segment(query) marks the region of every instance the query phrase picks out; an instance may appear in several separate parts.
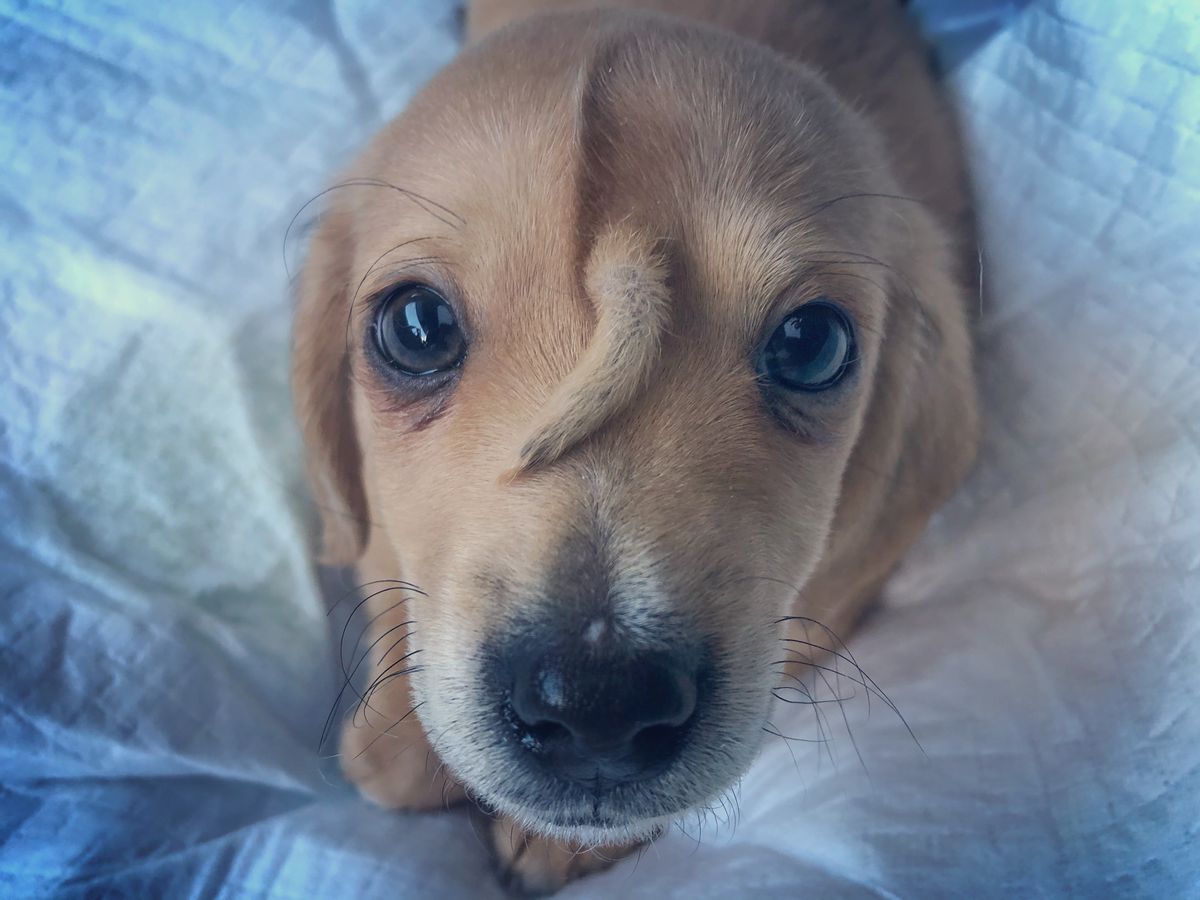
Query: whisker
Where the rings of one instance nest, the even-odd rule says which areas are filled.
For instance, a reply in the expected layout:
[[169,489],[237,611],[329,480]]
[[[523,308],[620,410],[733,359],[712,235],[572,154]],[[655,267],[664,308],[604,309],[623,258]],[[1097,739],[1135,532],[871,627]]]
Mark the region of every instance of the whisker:
[[[344,658],[345,659],[344,639],[351,623],[353,618],[361,607],[375,597],[391,591],[406,589],[399,586],[391,586],[371,593],[358,602],[351,612],[343,626],[338,642],[338,658],[344,672],[345,668]],[[355,644],[357,647],[357,639]]]
[[292,276],[287,259],[287,247],[291,232],[300,216],[314,203],[330,193],[344,188],[364,186],[386,188],[397,192],[431,216],[451,228],[456,229],[466,224],[465,219],[445,206],[423,195],[377,178],[363,177],[349,179],[324,189],[302,204],[290,220],[283,238],[282,254],[285,273],[290,283]]
[[[385,251],[374,260],[361,277],[347,306],[347,310],[344,340],[346,351],[346,358],[350,360],[351,330],[353,323],[353,314],[358,302],[358,296],[367,280],[371,275],[382,263],[385,258],[397,250],[421,241],[428,240],[427,236],[403,241]],[[406,265],[415,265],[423,260],[410,260]],[[427,262],[431,257],[424,257]]]
[[[353,684],[353,677],[357,672],[362,663],[369,657],[372,648],[394,631],[412,624],[411,620],[398,625],[386,631],[375,640],[363,653],[351,671],[346,674],[347,684]],[[358,707],[366,706],[369,710],[369,692],[366,696],[359,694],[360,703]],[[389,649],[388,653],[407,638],[410,633],[406,633]],[[380,662],[386,659],[386,654],[380,658]],[[373,710],[382,715],[379,710]]]
[[[891,708],[898,714],[898,710],[889,702],[885,695],[878,694],[872,686],[866,681],[834,668],[823,665],[812,660],[810,656],[802,651],[785,648],[785,652],[794,654],[796,658],[773,661],[772,664],[795,665],[801,665],[824,677],[824,673],[829,673],[839,678],[844,678],[854,684],[862,686],[865,690],[864,697],[868,698],[872,693],[876,693]],[[780,640],[794,640],[781,638]],[[829,687],[827,680],[825,685]]]
[[[422,670],[422,666],[409,666],[387,675],[377,678],[367,690],[363,703],[368,703],[371,697],[386,683],[397,678],[408,676]],[[393,668],[421,651],[420,649],[416,649],[397,660],[389,669]]]
[[791,705],[814,705],[834,703],[844,703],[856,698],[857,694],[852,693],[848,696],[839,696],[827,699],[812,699],[811,696],[806,695],[806,699],[790,699],[780,694],[779,690],[786,690],[799,691],[800,689],[792,687],[790,688],[776,688],[772,690],[772,696],[784,703]]
[[422,704],[418,703],[411,707],[408,712],[403,715],[384,731],[377,734],[355,757],[356,760],[369,750],[380,738],[386,735],[395,737],[390,734],[391,730],[415,713]]
[[344,593],[344,595],[327,610],[326,615],[330,615],[340,604],[355,593],[359,591],[378,584],[390,584],[406,588],[408,590],[420,595],[425,596],[424,592],[419,589],[416,585],[408,582],[394,579],[379,579],[354,586]]
[[[370,700],[378,690],[395,676],[403,676],[412,674],[413,666],[401,666],[415,655],[421,652],[421,648],[414,648],[387,666],[379,675],[375,677],[364,692],[359,708],[371,709]],[[399,671],[391,671],[400,667]]]
[[796,742],[814,744],[825,744],[829,742],[827,737],[815,738],[802,738],[785,735],[781,732],[773,724],[768,722],[761,728],[765,732],[789,742]]
[[[871,692],[875,693],[901,720],[907,726],[897,706],[878,684],[874,681],[857,661],[843,640],[821,623],[806,617],[791,616],[780,619],[779,623],[789,621],[798,621],[811,623],[823,629],[841,645],[845,653],[808,641],[796,638],[780,638],[784,643],[793,643],[813,648],[829,654],[848,663],[858,672],[862,679],[861,684]],[[910,734],[916,742],[916,736],[909,730]]]
[[[864,772],[868,771],[857,741],[854,735],[844,703],[839,700],[837,704],[845,728],[860,765]],[[835,698],[839,697],[839,692],[830,683],[826,672],[831,670],[827,667],[816,667],[818,676],[829,691]],[[834,668],[835,677],[841,677],[840,671]]]
[[866,199],[880,199],[913,204],[924,207],[925,203],[916,197],[879,192],[854,192],[836,196],[817,203],[801,216],[784,222],[775,229],[772,237],[776,238],[790,230],[807,223],[820,214],[837,204],[851,200]]
[[[372,592],[360,600],[351,611],[344,624],[337,645],[337,661],[343,675],[343,682],[334,699],[329,712],[324,722],[318,744],[318,749],[324,746],[329,737],[347,691],[351,691],[358,699],[354,715],[355,721],[362,704],[367,702],[369,697],[355,687],[353,676],[369,654],[370,647],[351,669],[347,669],[344,640],[350,626],[359,609],[373,598],[394,590],[402,590],[424,596],[424,592],[416,585],[396,579],[377,579],[357,586],[349,593],[379,584],[388,584],[388,587]],[[374,616],[363,626],[362,633],[375,621],[408,601],[411,597],[406,597]],[[327,613],[328,616],[346,597],[342,597]],[[354,643],[355,649],[361,639],[361,635]]]

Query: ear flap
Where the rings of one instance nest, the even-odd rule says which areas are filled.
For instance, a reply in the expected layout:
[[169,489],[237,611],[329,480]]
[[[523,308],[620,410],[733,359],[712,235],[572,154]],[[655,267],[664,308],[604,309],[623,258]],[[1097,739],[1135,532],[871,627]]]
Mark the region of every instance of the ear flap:
[[911,223],[914,239],[901,256],[890,286],[892,297],[871,399],[859,440],[847,466],[829,545],[821,564],[801,596],[797,612],[809,612],[837,631],[850,628],[871,602],[898,561],[920,535],[931,515],[948,499],[972,463],[977,448],[979,423],[968,320],[968,299],[975,292],[964,290],[952,275],[954,267],[940,229],[923,211]]
[[353,415],[350,362],[346,342],[346,318],[348,313],[352,240],[348,216],[332,212],[323,219],[311,243],[301,278],[293,341],[292,383],[294,406],[306,447],[309,479],[322,521],[322,562],[332,565],[351,565],[361,556],[368,534],[368,511],[361,475],[361,455]]

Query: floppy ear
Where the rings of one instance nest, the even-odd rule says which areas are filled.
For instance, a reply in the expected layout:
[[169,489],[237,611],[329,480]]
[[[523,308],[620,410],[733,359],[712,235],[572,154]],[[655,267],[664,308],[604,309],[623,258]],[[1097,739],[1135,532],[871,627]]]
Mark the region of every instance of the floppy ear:
[[910,222],[911,242],[899,254],[890,281],[890,303],[873,390],[860,437],[847,466],[829,544],[819,567],[800,598],[798,610],[820,618],[837,631],[849,628],[877,595],[887,576],[922,531],[930,516],[946,501],[973,462],[977,446],[979,424],[968,317],[974,291],[965,289],[954,274],[953,259],[939,226],[922,210]]
[[292,384],[294,405],[306,448],[309,479],[322,521],[322,562],[332,565],[351,565],[361,556],[368,533],[368,512],[361,475],[361,456],[353,417],[351,372],[346,339],[346,318],[348,314],[352,236],[348,216],[334,211],[323,218],[312,241],[301,277],[293,340]]

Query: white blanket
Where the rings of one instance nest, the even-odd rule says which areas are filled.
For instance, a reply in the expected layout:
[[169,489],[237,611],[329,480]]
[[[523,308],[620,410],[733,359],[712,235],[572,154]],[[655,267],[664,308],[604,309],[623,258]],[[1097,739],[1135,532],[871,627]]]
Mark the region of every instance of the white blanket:
[[[306,548],[310,531],[286,384],[290,305],[280,246],[288,220],[355,147],[455,50],[450,5],[435,1],[64,4],[0,2],[0,895],[499,897],[465,815],[391,815],[363,804],[316,747],[338,681]],[[739,790],[735,821],[686,822],[634,861],[570,887],[569,897],[1022,896],[1200,896],[1200,7],[1192,4],[1035,0],[954,70],[980,186],[985,260],[980,362],[987,422],[981,463],[888,589],[885,607],[850,644],[856,658],[899,706],[921,747],[894,713],[859,691],[842,706],[780,708],[772,721],[788,736],[831,743],[771,740]]]

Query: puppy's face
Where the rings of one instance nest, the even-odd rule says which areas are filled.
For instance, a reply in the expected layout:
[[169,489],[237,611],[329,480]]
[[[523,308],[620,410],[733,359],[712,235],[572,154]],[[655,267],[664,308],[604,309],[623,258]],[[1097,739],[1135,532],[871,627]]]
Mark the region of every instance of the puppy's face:
[[[845,491],[871,497],[875,516],[889,490],[843,482],[886,479],[902,444],[892,414],[882,416],[886,447],[870,449],[871,403],[889,352],[919,356],[910,329],[896,332],[896,307],[913,286],[897,283],[931,224],[863,196],[895,193],[878,139],[812,76],[724,37],[670,28],[643,37],[540,23],[536,36],[517,28],[463,55],[374,142],[337,198],[312,249],[298,330],[297,387],[323,501],[346,511],[326,522],[335,556],[382,555],[424,593],[408,603],[421,665],[411,678],[419,715],[437,752],[474,793],[540,832],[609,842],[639,836],[729,788],[756,753],[778,672],[780,621],[828,557]],[[823,618],[854,598],[823,595],[802,610]],[[882,390],[896,406],[929,384]],[[907,345],[889,349],[889,328]]]

